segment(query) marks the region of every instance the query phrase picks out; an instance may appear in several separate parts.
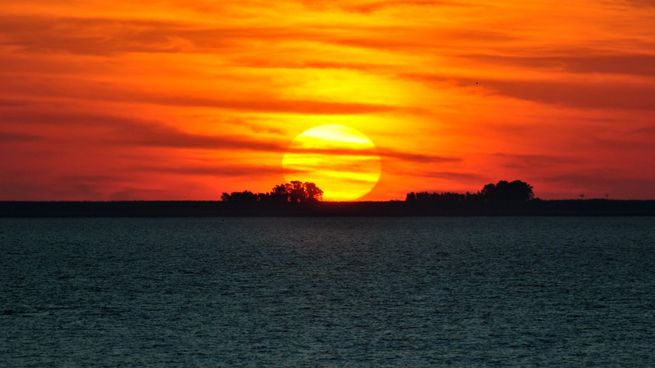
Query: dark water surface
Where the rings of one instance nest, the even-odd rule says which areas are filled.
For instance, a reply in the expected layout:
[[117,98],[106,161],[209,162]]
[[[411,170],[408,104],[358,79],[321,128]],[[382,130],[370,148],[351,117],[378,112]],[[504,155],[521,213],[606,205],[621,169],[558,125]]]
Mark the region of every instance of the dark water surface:
[[655,218],[216,218],[212,219],[0,219],[0,367],[445,367],[649,367],[655,365]]

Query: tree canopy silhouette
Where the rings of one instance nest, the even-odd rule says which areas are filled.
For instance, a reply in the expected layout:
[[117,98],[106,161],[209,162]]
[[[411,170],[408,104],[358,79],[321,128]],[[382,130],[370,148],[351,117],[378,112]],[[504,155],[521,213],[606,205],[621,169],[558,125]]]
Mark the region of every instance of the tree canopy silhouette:
[[262,203],[289,204],[298,204],[315,203],[323,200],[323,192],[315,183],[295,181],[290,182],[277,185],[272,188],[271,192],[263,193],[254,193],[250,191],[227,193],[223,193],[221,197],[222,201],[227,203],[243,205]]
[[485,199],[493,201],[518,202],[526,202],[534,199],[535,197],[532,186],[525,182],[518,180],[510,182],[502,180],[495,184],[489,184],[485,185],[481,192],[481,196]]
[[535,199],[535,195],[533,191],[533,187],[528,183],[518,180],[510,182],[503,180],[495,184],[491,183],[484,186],[481,191],[474,193],[464,193],[466,194],[448,192],[442,193],[419,192],[417,193],[412,192],[407,194],[406,198],[406,202],[411,203],[418,203],[435,202],[452,204],[457,203],[488,202],[510,202],[514,203],[527,202]]

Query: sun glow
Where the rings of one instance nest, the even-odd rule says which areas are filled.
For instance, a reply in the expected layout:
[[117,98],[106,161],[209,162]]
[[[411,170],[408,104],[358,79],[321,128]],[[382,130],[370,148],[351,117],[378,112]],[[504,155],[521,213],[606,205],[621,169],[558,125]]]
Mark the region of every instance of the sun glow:
[[363,197],[373,189],[381,177],[381,160],[376,152],[374,143],[364,134],[352,128],[341,125],[323,125],[304,131],[293,140],[281,163],[285,172],[285,177],[288,181],[295,180],[314,183],[324,191],[324,199],[330,201],[344,201],[357,200]]

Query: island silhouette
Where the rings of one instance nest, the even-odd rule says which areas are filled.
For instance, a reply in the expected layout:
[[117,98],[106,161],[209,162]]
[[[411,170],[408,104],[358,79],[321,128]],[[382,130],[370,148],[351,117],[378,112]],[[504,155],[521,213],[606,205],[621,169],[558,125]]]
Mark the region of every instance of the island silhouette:
[[222,194],[219,201],[127,201],[93,202],[52,201],[48,202],[8,201],[0,202],[0,217],[202,217],[239,216],[250,217],[273,216],[409,216],[655,216],[655,200],[618,200],[600,199],[542,200],[535,195],[532,184],[519,180],[502,180],[495,183],[486,184],[476,193],[436,192],[409,192],[404,200],[356,202],[333,202],[323,201],[323,192],[315,183],[296,181],[275,185],[270,192],[256,193],[248,190]]

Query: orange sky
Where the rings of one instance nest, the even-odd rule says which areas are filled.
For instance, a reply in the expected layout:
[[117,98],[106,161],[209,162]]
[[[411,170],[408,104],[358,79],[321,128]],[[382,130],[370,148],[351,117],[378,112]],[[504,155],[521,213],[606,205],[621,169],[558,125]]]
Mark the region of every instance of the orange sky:
[[222,191],[250,190],[265,191],[284,180],[281,165],[283,154],[296,135],[318,124],[344,124],[362,132],[374,141],[382,158],[382,179],[365,200],[402,199],[407,191],[476,191],[485,183],[502,179],[520,179],[531,182],[541,198],[605,197],[655,199],[655,0],[492,1],[362,0],[329,1],[325,0],[220,0],[67,1],[25,0],[6,2],[0,11],[0,199],[112,200],[117,199],[218,199]]

